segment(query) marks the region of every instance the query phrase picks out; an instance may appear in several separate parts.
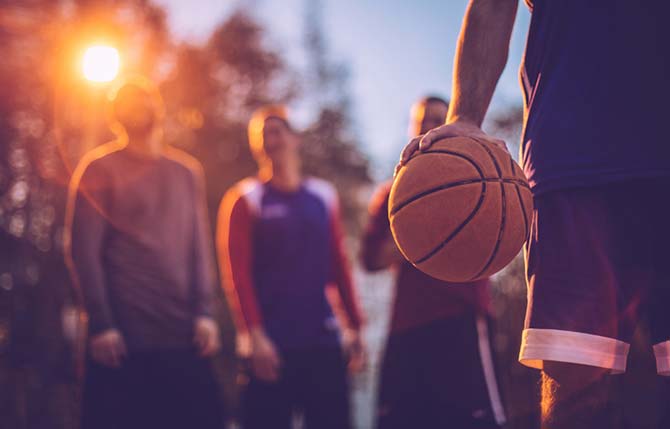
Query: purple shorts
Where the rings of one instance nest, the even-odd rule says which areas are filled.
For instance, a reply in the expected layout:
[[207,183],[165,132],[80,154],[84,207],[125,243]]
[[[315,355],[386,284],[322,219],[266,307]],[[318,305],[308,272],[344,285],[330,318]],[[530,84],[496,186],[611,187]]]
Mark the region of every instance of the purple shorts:
[[629,181],[596,187],[567,189],[536,196],[531,235],[525,250],[528,287],[528,306],[519,359],[525,365],[541,369],[544,360],[579,364],[611,369],[613,373],[625,372],[630,339],[637,324],[644,317],[648,322],[659,375],[670,375],[670,205],[668,201],[670,178]]

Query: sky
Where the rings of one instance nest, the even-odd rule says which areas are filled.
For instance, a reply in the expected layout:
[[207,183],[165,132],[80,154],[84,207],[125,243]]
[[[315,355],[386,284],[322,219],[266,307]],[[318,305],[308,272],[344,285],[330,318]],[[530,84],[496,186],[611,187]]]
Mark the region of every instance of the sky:
[[[467,0],[321,0],[323,8],[322,18],[328,51],[333,60],[347,64],[351,73],[350,84],[356,133],[370,157],[376,177],[388,176],[400,150],[407,141],[409,109],[414,100],[427,93],[450,96],[454,51]],[[298,69],[304,66],[304,6],[308,0],[190,0],[153,0],[165,7],[171,32],[177,39],[194,43],[203,43],[214,28],[239,6],[244,5],[269,29],[268,44],[283,53],[290,63]],[[509,106],[521,105],[522,101],[518,80],[518,70],[524,48],[530,15],[524,4],[520,2],[508,63],[493,99],[491,111],[501,110]],[[303,105],[293,106],[300,121],[307,122],[310,118]]]

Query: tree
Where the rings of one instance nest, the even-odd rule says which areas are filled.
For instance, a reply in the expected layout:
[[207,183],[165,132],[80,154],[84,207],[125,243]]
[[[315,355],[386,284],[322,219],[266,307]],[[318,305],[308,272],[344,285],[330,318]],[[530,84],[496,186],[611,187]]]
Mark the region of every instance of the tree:
[[[257,170],[247,145],[246,126],[252,110],[266,103],[289,103],[303,97],[318,101],[315,120],[304,133],[306,173],[324,176],[339,187],[349,225],[358,225],[361,208],[354,191],[369,180],[365,156],[359,152],[350,114],[346,66],[329,62],[319,21],[313,21],[312,33],[317,39],[311,59],[320,77],[308,85],[299,84],[301,76],[289,67],[279,52],[267,43],[266,30],[242,8],[222,22],[204,45],[174,44],[168,34],[164,12],[149,0],[32,0],[28,2],[10,0],[0,4],[0,42],[4,47],[0,78],[13,84],[0,87],[0,257],[0,416],[0,428],[51,427],[75,427],[76,408],[73,400],[54,407],[53,402],[72,397],[71,393],[53,395],[53,386],[73,385],[72,352],[60,328],[62,309],[78,301],[63,262],[62,231],[67,186],[72,169],[84,152],[112,138],[105,120],[105,86],[90,86],[79,75],[75,62],[85,43],[104,42],[115,44],[122,53],[125,71],[138,72],[158,81],[166,104],[165,134],[168,142],[190,152],[201,161],[206,172],[210,218],[214,221],[219,200],[230,185]],[[233,332],[227,331],[224,338],[230,339]]]
[[330,61],[326,44],[321,16],[323,4],[319,1],[306,1],[305,32],[306,51],[309,61],[309,67],[306,73],[306,97],[313,111],[318,112],[314,121],[303,133],[303,150],[304,166],[306,173],[323,177],[334,183],[339,191],[343,214],[350,233],[360,233],[364,218],[366,202],[361,200],[361,189],[371,183],[368,159],[360,150],[361,145],[356,137],[352,115],[348,83],[349,75],[346,64]]
[[161,86],[167,105],[169,133],[166,133],[171,143],[187,150],[202,162],[207,174],[209,203],[213,219],[222,195],[232,184],[244,177],[254,174],[256,166],[248,147],[246,132],[247,122],[255,108],[267,103],[288,102],[297,94],[294,76],[279,54],[266,45],[264,38],[265,30],[244,11],[240,10],[231,15],[217,28],[204,46],[181,45],[176,52],[176,65],[173,76]]
[[[100,91],[88,92],[75,67],[82,41],[95,36],[134,46],[137,57],[127,59],[127,64],[137,71],[153,68],[158,61],[167,36],[164,17],[161,10],[143,0],[103,1],[63,1],[31,0],[30,2],[6,1],[0,5],[0,41],[3,47],[3,59],[0,63],[0,76],[6,84],[0,90],[0,250],[0,385],[0,427],[18,428],[35,427],[75,427],[74,381],[73,344],[66,341],[62,327],[63,311],[76,301],[64,263],[62,248],[63,220],[67,184],[72,166],[87,147],[100,143],[85,141],[90,136],[109,137],[95,128],[104,128],[102,109],[95,109],[101,100]],[[97,131],[88,135],[84,130]]]

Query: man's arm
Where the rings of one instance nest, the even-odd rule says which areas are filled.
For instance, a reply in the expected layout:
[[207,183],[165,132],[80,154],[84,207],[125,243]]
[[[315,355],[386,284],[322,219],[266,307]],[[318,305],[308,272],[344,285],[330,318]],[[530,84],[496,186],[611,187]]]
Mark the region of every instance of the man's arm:
[[101,253],[106,232],[108,228],[108,213],[105,208],[107,204],[106,197],[105,178],[91,169],[88,161],[83,161],[75,170],[70,184],[66,212],[65,239],[65,253],[66,263],[70,271],[74,286],[81,297],[89,319],[89,339],[91,356],[96,361],[107,366],[118,367],[127,352],[123,337],[115,325],[111,308],[109,304]]
[[82,296],[89,320],[89,334],[93,336],[110,329],[116,329],[108,298],[101,252],[104,238],[108,225],[105,210],[105,192],[103,178],[84,165],[80,165],[75,171],[70,182],[66,212],[65,239],[65,251],[66,261],[75,285]]
[[252,279],[252,216],[247,203],[235,189],[225,195],[220,206],[217,224],[217,246],[220,265],[222,271],[221,276],[229,307],[233,314],[233,318],[239,332],[247,332],[251,340],[251,359],[254,372],[257,377],[265,381],[272,382],[279,378],[281,363],[281,359],[273,343],[265,333]]
[[193,273],[192,281],[194,298],[194,313],[195,317],[194,326],[194,341],[201,355],[206,357],[214,354],[220,347],[220,341],[218,325],[214,317],[215,297],[214,290],[215,278],[212,239],[207,210],[204,173],[199,165],[193,170],[194,188],[194,208],[195,212],[194,221],[194,234],[192,267]]
[[238,331],[251,331],[256,328],[262,328],[262,320],[252,279],[252,216],[245,200],[234,190],[228,192],[224,197],[220,205],[217,223],[217,248],[222,280],[228,303],[233,314]]
[[216,281],[214,273],[213,247],[211,238],[209,221],[207,212],[204,174],[200,169],[194,172],[194,190],[195,198],[194,202],[195,218],[194,226],[193,265],[194,309],[196,317],[213,317],[214,313],[214,285]]
[[390,229],[390,225],[388,217],[388,204],[390,188],[390,184],[385,184],[376,192],[371,201],[369,208],[369,219],[361,243],[361,259],[364,267],[369,271],[375,271],[388,268],[394,264],[404,260],[393,239]]
[[344,313],[346,325],[343,334],[343,347],[348,360],[348,366],[351,372],[358,372],[364,368],[366,359],[366,348],[363,341],[361,330],[364,321],[353,285],[351,272],[344,248],[344,235],[337,198],[331,210],[332,249],[334,273],[333,280],[337,288],[339,299],[334,299],[343,309],[339,313]]
[[471,0],[466,13],[458,43],[454,63],[453,95],[447,119],[448,123],[460,120],[468,122],[480,127],[483,121],[496,86],[507,61],[510,41],[519,0]]
[[341,222],[339,208],[339,204],[335,202],[331,215],[332,248],[333,264],[333,281],[336,285],[340,296],[341,301],[347,316],[348,327],[357,331],[362,327],[363,320],[356,295],[354,291],[351,272],[344,248],[344,234]]
[[507,61],[510,41],[519,0],[471,0],[465,14],[458,42],[454,63],[453,94],[446,124],[412,140],[401,155],[401,164],[406,162],[417,149],[426,149],[436,141],[447,137],[462,136],[471,136],[504,145],[501,141],[488,136],[480,129],[496,86]]

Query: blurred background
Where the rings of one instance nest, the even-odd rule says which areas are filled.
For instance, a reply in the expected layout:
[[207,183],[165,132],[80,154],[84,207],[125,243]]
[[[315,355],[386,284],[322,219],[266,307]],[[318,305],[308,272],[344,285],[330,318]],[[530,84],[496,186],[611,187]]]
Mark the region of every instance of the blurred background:
[[[452,60],[466,0],[435,1],[277,0],[217,1],[141,0],[4,0],[0,6],[0,185],[0,428],[77,428],[76,342],[67,336],[69,325],[76,323],[75,298],[62,258],[62,230],[66,191],[71,171],[84,152],[113,138],[105,120],[105,96],[117,73],[141,73],[157,81],[166,103],[165,135],[169,142],[199,158],[206,171],[210,219],[214,219],[219,200],[230,185],[256,171],[247,146],[246,125],[252,110],[267,102],[287,103],[303,138],[306,173],[326,178],[338,187],[343,202],[351,261],[355,265],[356,286],[369,320],[365,335],[370,351],[370,365],[353,380],[353,401],[357,428],[371,428],[377,379],[393,292],[389,273],[367,275],[357,266],[358,238],[367,215],[366,206],[377,183],[390,177],[401,147],[406,143],[410,104],[425,94],[450,95]],[[511,428],[532,428],[537,418],[537,374],[515,362],[526,303],[522,261],[520,257],[495,279],[494,293],[496,328],[495,345]],[[516,155],[522,118],[522,100],[516,79],[529,18],[528,10],[520,6],[508,64],[495,97],[485,129],[506,139]],[[216,361],[229,410],[236,410],[235,336],[225,303],[221,296],[220,315],[225,348]]]

